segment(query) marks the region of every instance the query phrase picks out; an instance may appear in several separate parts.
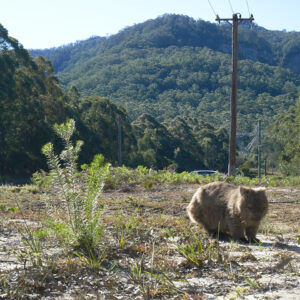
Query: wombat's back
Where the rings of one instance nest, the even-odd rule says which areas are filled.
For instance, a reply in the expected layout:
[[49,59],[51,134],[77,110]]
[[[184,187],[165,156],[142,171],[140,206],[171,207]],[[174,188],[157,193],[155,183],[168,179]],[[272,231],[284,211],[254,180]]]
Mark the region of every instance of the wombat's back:
[[221,182],[214,182],[201,187],[196,191],[196,192],[187,208],[187,212],[190,219],[194,222],[203,224],[206,230],[210,232],[215,231],[221,226],[222,231],[226,231],[227,228],[226,223],[226,218],[228,203],[231,202],[238,197],[237,188],[236,186],[227,183]]

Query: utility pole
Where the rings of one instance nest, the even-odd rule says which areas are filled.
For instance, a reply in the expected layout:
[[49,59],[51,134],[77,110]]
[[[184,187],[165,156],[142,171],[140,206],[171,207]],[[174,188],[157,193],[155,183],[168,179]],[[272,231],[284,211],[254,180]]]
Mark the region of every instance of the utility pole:
[[258,120],[258,178],[261,178],[261,120]]
[[117,117],[118,121],[118,165],[121,166],[122,166],[122,135],[121,137],[122,131],[121,133],[122,119],[121,117],[118,113]]
[[236,120],[237,92],[237,77],[238,55],[238,24],[243,21],[250,21],[250,24],[254,19],[252,13],[250,18],[241,18],[241,14],[237,13],[233,14],[232,18],[228,18],[222,19],[217,15],[216,20],[220,23],[221,21],[232,22],[232,84],[230,106],[230,127],[229,150],[229,157],[228,172],[228,176],[235,176],[236,152]]

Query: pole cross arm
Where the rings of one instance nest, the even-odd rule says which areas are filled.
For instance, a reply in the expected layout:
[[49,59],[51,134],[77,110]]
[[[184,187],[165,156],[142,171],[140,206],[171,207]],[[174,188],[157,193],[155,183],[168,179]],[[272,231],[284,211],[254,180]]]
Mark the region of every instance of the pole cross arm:
[[254,20],[254,18],[252,14],[251,14],[250,18],[241,18],[241,15],[239,14],[234,14],[232,18],[220,18],[219,15],[217,15],[215,20],[219,23],[222,21],[226,21],[227,22],[235,20],[238,20],[239,22],[244,21],[249,21],[251,24]]

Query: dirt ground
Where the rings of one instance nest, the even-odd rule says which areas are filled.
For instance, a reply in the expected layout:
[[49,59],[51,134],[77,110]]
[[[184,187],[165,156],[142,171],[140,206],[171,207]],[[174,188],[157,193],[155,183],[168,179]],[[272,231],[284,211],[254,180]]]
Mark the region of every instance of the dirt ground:
[[[40,240],[44,263],[35,266],[26,242],[28,229],[40,227],[39,221],[47,216],[46,206],[41,199],[42,192],[33,186],[0,186],[0,299],[173,299],[300,299],[300,247],[299,243],[300,229],[300,188],[267,188],[269,211],[262,223],[258,236],[260,244],[244,244],[228,240],[218,241],[207,236],[202,227],[191,223],[186,216],[186,208],[193,194],[199,186],[195,184],[182,184],[184,185],[155,186],[147,190],[140,186],[104,192],[102,198],[105,206],[101,219],[105,232],[105,256],[102,263],[96,266],[91,261],[87,261],[62,248],[54,239]],[[178,250],[186,249],[191,239],[190,232],[197,234],[203,240],[202,245],[210,255],[205,257],[198,266]],[[124,231],[125,241],[121,246],[121,233],[116,231],[116,220],[129,224],[133,220],[134,225]],[[20,207],[15,211],[12,207]]]

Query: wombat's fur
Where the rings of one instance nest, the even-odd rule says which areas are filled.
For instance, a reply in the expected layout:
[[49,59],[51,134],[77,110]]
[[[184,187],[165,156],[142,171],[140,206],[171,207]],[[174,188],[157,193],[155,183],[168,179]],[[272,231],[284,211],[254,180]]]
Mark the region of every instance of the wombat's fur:
[[249,241],[253,240],[257,241],[256,236],[260,222],[267,212],[268,207],[268,203],[264,188],[256,188],[252,189],[244,186],[237,186],[223,182],[214,182],[199,188],[196,192],[187,208],[187,211],[190,219],[194,222],[203,224],[203,225],[208,233],[213,234],[221,233],[228,234],[234,239],[239,240],[245,240],[245,235]]

